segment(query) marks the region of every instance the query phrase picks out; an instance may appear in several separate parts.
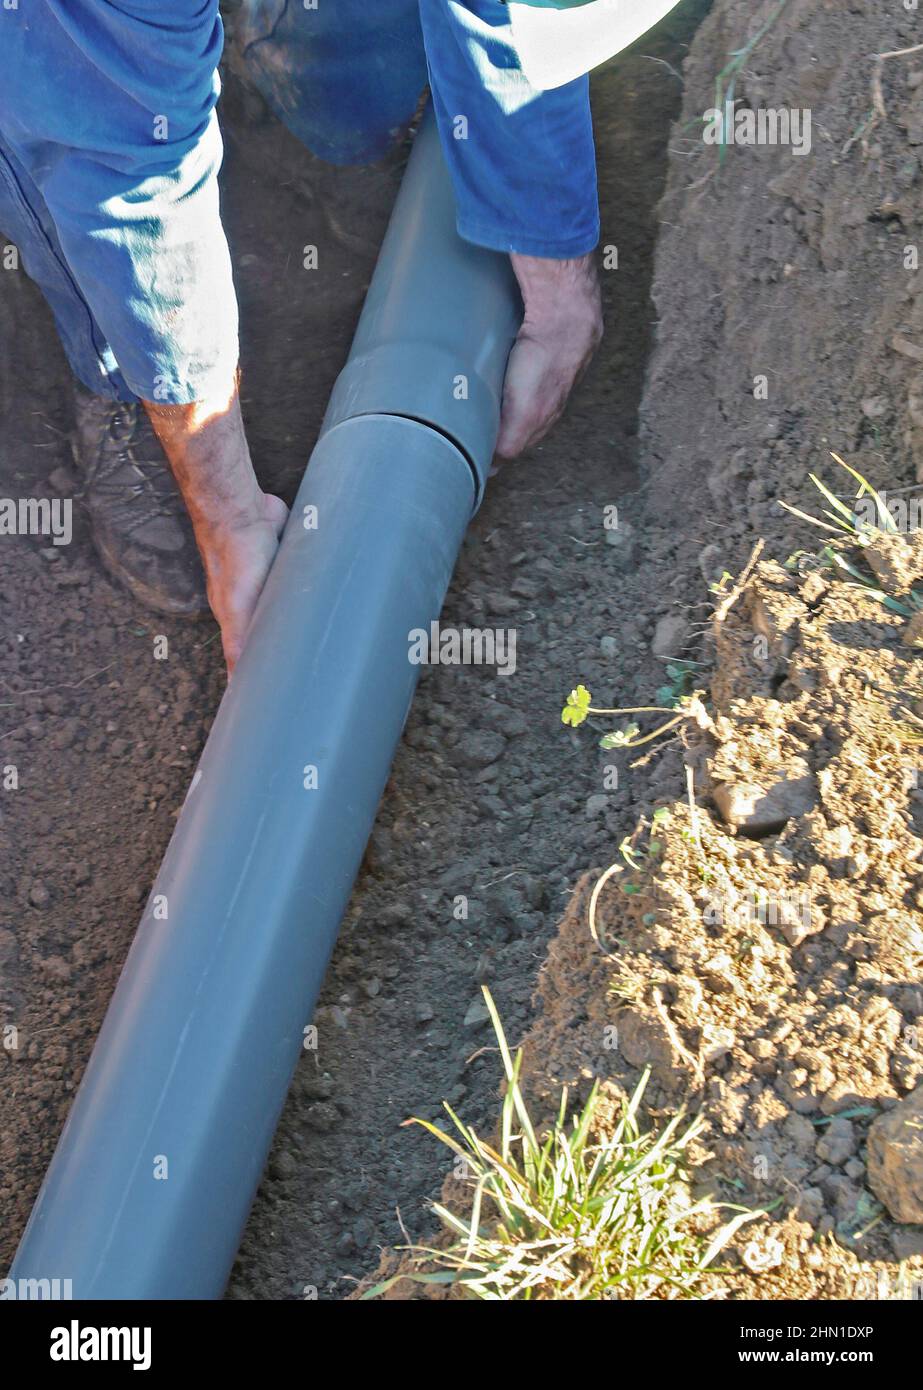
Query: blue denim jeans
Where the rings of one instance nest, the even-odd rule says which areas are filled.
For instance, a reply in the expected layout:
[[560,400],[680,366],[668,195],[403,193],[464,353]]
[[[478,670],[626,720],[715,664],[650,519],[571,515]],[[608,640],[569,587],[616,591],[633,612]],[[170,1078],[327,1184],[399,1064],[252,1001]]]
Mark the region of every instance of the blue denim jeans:
[[[19,247],[24,267],[47,297],[72,368],[85,385],[105,396],[185,404],[227,386],[237,362],[237,306],[216,191],[223,146],[215,110],[223,32],[216,0],[31,0],[14,10],[0,9],[0,230]],[[549,92],[534,91],[519,69],[504,4],[486,0],[316,0],[242,0],[235,18],[243,66],[281,119],[320,157],[338,165],[378,159],[410,116],[428,79],[456,196],[460,235],[492,249],[559,258],[583,255],[597,243],[598,227],[593,142],[586,77]]]

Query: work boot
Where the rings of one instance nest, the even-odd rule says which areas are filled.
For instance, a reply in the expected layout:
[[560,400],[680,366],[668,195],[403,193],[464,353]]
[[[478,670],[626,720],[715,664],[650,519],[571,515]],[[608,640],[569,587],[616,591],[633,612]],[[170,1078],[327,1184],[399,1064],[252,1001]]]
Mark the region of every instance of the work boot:
[[72,438],[73,455],[82,486],[81,496],[90,515],[94,542],[107,569],[147,608],[170,615],[196,617],[209,612],[204,573],[185,505],[160,444],[142,405],[107,400],[78,387],[76,393],[76,428]]

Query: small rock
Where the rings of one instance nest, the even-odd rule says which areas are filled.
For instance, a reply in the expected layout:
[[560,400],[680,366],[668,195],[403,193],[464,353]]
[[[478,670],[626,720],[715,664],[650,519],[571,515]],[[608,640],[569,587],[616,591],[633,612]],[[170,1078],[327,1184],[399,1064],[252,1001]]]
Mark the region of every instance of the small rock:
[[890,347],[898,353],[915,361],[923,362],[923,347],[914,343],[900,335],[896,334],[890,340]]
[[478,1026],[488,1021],[490,1017],[489,1012],[482,997],[478,996],[470,1004],[465,1014],[463,1022],[466,1027]]
[[803,1154],[811,1154],[814,1150],[817,1135],[815,1128],[806,1117],[793,1111],[786,1117],[783,1127],[784,1133],[797,1152]]
[[306,1098],[312,1100],[328,1100],[332,1096],[335,1086],[333,1078],[328,1072],[318,1073],[313,1065],[299,1069],[296,1074]]
[[372,1240],[374,1235],[374,1228],[371,1221],[365,1217],[360,1217],[353,1226],[352,1234],[356,1247],[361,1250],[366,1248]]
[[304,1113],[304,1119],[309,1128],[321,1133],[330,1133],[340,1122],[340,1114],[337,1108],[332,1102],[320,1101],[309,1106]]
[[626,1008],[619,1013],[618,1034],[618,1047],[621,1054],[630,1065],[641,1069],[650,1066],[656,1082],[671,1092],[687,1087],[692,1068],[688,1059],[681,1056],[676,1046],[676,1039],[671,1036],[663,1020],[640,1009]]
[[707,1023],[702,1027],[700,1053],[703,1062],[713,1064],[720,1060],[733,1050],[735,1043],[735,1035],[730,1029],[716,1026]]
[[467,893],[476,880],[479,867],[475,861],[466,859],[458,859],[455,863],[451,864],[437,880],[438,888],[445,893],[453,896],[462,893]]
[[50,956],[41,960],[40,964],[43,971],[53,979],[63,982],[69,981],[72,973],[70,964],[62,956]]
[[700,572],[706,584],[710,584],[719,580],[725,568],[724,559],[724,554],[720,546],[715,543],[708,543],[698,555],[698,564]]
[[375,922],[379,927],[386,928],[400,926],[413,917],[413,909],[407,900],[398,900],[387,904],[376,913]]
[[816,805],[817,795],[815,780],[805,759],[795,758],[775,782],[763,786],[749,782],[716,785],[713,794],[716,805],[725,822],[746,835],[757,837],[781,830],[789,820],[806,814]]
[[611,635],[603,635],[600,639],[599,645],[601,653],[604,657],[612,659],[618,657],[618,644],[616,638]]
[[863,556],[885,590],[892,595],[900,594],[911,588],[919,577],[920,562],[919,553],[903,535],[878,535],[871,543],[863,548]]
[[77,719],[68,719],[62,721],[52,732],[50,740],[51,746],[58,750],[65,750],[73,746],[78,730],[79,724]]
[[891,1234],[891,1243],[896,1259],[903,1260],[923,1256],[923,1228],[896,1227]]
[[471,730],[463,735],[456,746],[455,754],[459,763],[463,766],[474,768],[481,768],[493,763],[501,756],[507,745],[506,738],[496,730]]
[[867,1105],[867,1101],[861,1092],[861,1083],[858,1087],[854,1081],[848,1078],[842,1078],[831,1085],[823,1095],[820,1105],[821,1112],[827,1116],[835,1116],[841,1111],[860,1106]]
[[591,819],[599,818],[605,815],[609,807],[610,799],[606,794],[600,793],[596,793],[587,798],[585,809],[587,817]]
[[628,566],[634,563],[637,555],[638,546],[634,528],[623,522],[616,528],[606,528],[605,533],[606,544],[614,548],[617,563],[622,566]]
[[801,596],[806,603],[814,606],[823,596],[829,587],[819,571],[811,571],[803,582],[801,589]]
[[543,881],[529,874],[525,874],[518,880],[520,891],[530,907],[534,909],[541,909],[545,906],[546,898],[546,889]]
[[510,584],[510,593],[533,602],[541,594],[542,585],[524,576],[519,576]]
[[853,1154],[856,1148],[856,1141],[853,1124],[848,1120],[838,1116],[832,1119],[825,1132],[818,1140],[816,1146],[816,1153],[819,1159],[836,1167],[842,1166]]
[[484,722],[492,729],[509,738],[521,736],[527,733],[530,727],[529,721],[522,712],[497,702],[488,702],[484,712]]
[[681,654],[688,635],[689,627],[687,620],[679,614],[668,614],[657,621],[651,644],[652,653],[658,657],[677,656]]
[[869,1130],[867,1167],[869,1185],[888,1210],[894,1220],[906,1224],[923,1224],[923,1084],[888,1112],[876,1119]]
[[903,628],[901,636],[902,643],[909,647],[923,650],[923,610],[919,610],[911,617]]
[[366,849],[365,860],[367,866],[373,874],[379,875],[387,873],[393,866],[395,857],[392,836],[386,827],[375,826]]
[[50,901],[50,894],[43,882],[37,880],[32,885],[29,892],[29,903],[36,908],[44,908]]
[[816,1225],[825,1210],[825,1201],[823,1192],[819,1187],[811,1186],[800,1191],[795,1209],[795,1214],[798,1219],[807,1222],[812,1225]]
[[518,611],[521,605],[517,599],[512,595],[500,592],[495,592],[485,595],[485,606],[488,612],[497,616],[510,616]]
[[810,936],[815,935],[823,931],[826,925],[826,919],[819,907],[806,901],[801,903],[785,901],[779,905],[777,924],[783,936],[794,949]]
[[88,583],[90,578],[89,574],[83,571],[69,570],[62,573],[60,566],[51,572],[55,575],[57,584],[61,587],[77,587],[82,586]]
[[287,1151],[283,1151],[273,1156],[270,1165],[270,1173],[275,1178],[284,1181],[294,1176],[298,1168],[298,1164],[294,1155]]
[[421,1025],[431,1021],[434,1017],[434,1011],[432,1005],[427,1002],[422,1002],[416,1006],[414,1014],[415,1022]]

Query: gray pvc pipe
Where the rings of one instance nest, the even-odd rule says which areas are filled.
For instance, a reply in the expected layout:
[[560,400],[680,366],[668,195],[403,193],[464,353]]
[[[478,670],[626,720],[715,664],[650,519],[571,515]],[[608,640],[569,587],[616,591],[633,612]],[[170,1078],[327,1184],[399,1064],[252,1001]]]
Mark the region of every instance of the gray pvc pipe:
[[483,493],[497,435],[501,389],[507,358],[521,319],[521,302],[508,257],[482,251],[459,238],[455,225],[455,202],[431,112],[420,129],[382,247],[347,363],[334,386],[325,419],[326,426],[365,412],[395,413],[426,422],[451,438],[472,462],[477,475],[478,501]]
[[[16,1279],[70,1279],[75,1299],[217,1299],[225,1286],[414,691],[419,668],[410,663],[408,634],[436,619],[493,450],[502,374],[520,308],[505,258],[465,245],[455,233],[453,200],[434,129],[428,122],[419,134],[351,354],[309,465],[237,669],[218,712],[102,1028],[9,1275]],[[446,388],[443,372],[468,381],[468,397]]]

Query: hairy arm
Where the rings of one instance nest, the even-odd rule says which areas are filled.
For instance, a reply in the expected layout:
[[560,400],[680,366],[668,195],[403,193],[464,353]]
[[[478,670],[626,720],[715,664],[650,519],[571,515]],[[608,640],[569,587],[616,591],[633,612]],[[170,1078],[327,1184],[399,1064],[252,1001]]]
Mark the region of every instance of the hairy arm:
[[205,569],[209,602],[221,630],[223,648],[229,674],[234,671],[258,597],[275,555],[288,510],[279,497],[261,491],[251,463],[236,384],[227,391],[187,405],[170,405],[146,401],[145,406],[184,498]]

